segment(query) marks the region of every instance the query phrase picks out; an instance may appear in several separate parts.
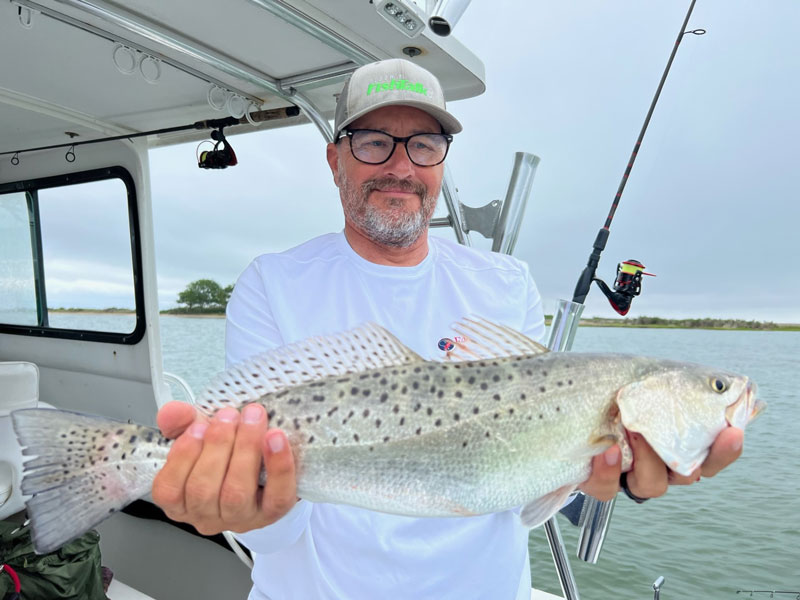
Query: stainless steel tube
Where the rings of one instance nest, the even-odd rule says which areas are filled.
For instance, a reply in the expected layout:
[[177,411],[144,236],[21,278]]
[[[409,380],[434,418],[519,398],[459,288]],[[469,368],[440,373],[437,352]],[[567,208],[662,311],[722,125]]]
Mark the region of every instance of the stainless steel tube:
[[536,170],[540,160],[538,156],[523,152],[516,152],[511,176],[501,211],[494,230],[492,249],[494,251],[508,254],[512,253],[518,238],[525,209],[529,199]]

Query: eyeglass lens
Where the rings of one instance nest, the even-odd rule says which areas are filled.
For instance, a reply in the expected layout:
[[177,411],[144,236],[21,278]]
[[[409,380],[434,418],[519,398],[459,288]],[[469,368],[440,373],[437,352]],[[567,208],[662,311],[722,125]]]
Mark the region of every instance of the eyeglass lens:
[[[393,137],[383,132],[367,130],[355,130],[350,133],[352,153],[357,159],[366,163],[377,164],[385,162],[391,154],[395,146]],[[420,166],[430,166],[438,164],[444,159],[448,149],[448,142],[445,136],[441,134],[415,134],[406,140],[405,146],[409,157],[412,162]]]

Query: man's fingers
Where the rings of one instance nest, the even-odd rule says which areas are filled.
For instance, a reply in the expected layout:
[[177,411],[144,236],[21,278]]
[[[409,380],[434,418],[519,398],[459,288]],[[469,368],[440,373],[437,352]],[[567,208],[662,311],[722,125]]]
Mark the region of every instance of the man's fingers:
[[592,461],[592,470],[589,479],[578,487],[583,492],[601,501],[611,500],[619,490],[619,479],[621,471],[621,452],[618,445],[614,445],[602,454],[594,457]]
[[170,439],[176,438],[194,422],[204,420],[192,405],[183,402],[171,401],[166,404],[158,411],[157,418],[157,423],[164,436]]
[[167,462],[161,470],[155,476],[152,489],[152,495],[154,500],[166,513],[171,519],[180,521],[186,513],[186,509],[184,491],[186,482],[202,450],[205,431],[208,426],[204,423],[194,423],[175,441],[170,449]]
[[709,455],[704,462],[702,466],[702,477],[712,477],[733,462],[741,455],[743,444],[743,430],[732,427],[728,427],[719,434],[712,446]]
[[267,478],[262,500],[262,512],[269,525],[282,517],[293,507],[297,500],[294,462],[292,452],[285,435],[279,428],[268,431],[264,441],[264,453]]
[[[229,407],[218,411],[210,422],[203,438],[203,448],[186,482],[185,495],[186,510],[190,513],[208,521],[219,520],[219,494],[229,463],[239,420],[239,411]],[[194,525],[203,533],[199,523]]]
[[633,451],[634,461],[633,467],[627,476],[628,487],[632,494],[641,498],[649,498],[661,496],[668,490],[668,470],[661,459],[643,437],[639,433],[629,432],[629,441]]
[[263,463],[262,450],[262,441],[267,428],[268,421],[265,409],[260,404],[254,403],[243,408],[227,473],[220,494],[220,513],[223,520],[229,522],[243,521],[252,517],[257,509],[256,501],[259,475]]

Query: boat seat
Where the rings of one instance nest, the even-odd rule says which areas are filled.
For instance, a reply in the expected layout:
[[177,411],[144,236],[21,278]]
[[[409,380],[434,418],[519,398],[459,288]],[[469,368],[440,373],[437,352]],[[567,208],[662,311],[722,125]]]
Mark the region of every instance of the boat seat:
[[113,578],[107,592],[107,596],[109,600],[155,600],[151,597],[130,587],[116,579]]
[[0,362],[0,520],[24,509],[24,502],[19,490],[23,458],[15,436],[9,415],[12,411],[25,408],[33,408],[38,405],[39,391],[39,370],[35,364],[27,362]]

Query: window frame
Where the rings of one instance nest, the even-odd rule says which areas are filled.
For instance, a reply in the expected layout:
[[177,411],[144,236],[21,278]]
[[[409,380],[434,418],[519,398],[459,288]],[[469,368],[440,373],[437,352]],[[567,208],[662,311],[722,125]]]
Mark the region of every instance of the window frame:
[[[0,194],[15,192],[24,192],[32,201],[34,221],[31,240],[34,252],[33,265],[36,289],[37,317],[40,324],[35,326],[0,323],[0,333],[6,334],[123,344],[130,345],[136,344],[144,338],[146,326],[144,304],[143,267],[137,195],[134,180],[129,171],[120,165],[72,173],[14,182],[0,183]],[[105,180],[118,179],[122,181],[127,191],[127,204],[133,275],[136,324],[132,332],[126,333],[54,328],[48,325],[48,314],[45,295],[46,282],[38,283],[45,273],[41,256],[42,240],[38,206],[38,191],[40,190]]]

